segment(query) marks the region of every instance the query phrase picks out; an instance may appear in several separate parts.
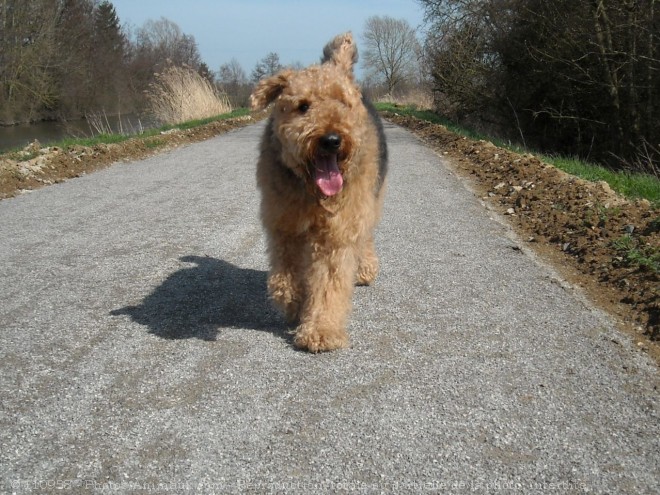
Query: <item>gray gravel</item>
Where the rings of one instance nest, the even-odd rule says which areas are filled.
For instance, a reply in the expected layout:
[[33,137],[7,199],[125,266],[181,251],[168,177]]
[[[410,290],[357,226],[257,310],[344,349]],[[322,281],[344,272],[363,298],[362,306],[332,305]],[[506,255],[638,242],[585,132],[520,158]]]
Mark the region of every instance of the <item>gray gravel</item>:
[[616,330],[610,319],[592,308],[548,267],[539,262],[436,155],[403,130],[387,125],[391,158],[389,190],[377,241],[383,269],[375,287],[357,289],[350,328],[352,348],[316,356],[295,350],[282,320],[268,305],[265,292],[266,262],[254,175],[260,124],[142,161],[117,165],[94,174],[0,202],[0,396],[0,493],[660,493],[657,372],[653,363]]

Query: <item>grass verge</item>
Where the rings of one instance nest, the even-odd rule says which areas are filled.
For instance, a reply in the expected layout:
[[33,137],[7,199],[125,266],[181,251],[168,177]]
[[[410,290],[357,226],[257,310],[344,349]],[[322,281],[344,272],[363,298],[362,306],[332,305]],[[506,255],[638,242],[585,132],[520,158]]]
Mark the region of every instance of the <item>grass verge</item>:
[[[240,108],[227,113],[207,118],[192,120],[174,125],[170,124],[145,130],[139,134],[99,134],[95,136],[87,138],[67,138],[63,140],[53,142],[41,143],[45,146],[66,149],[78,146],[87,147],[92,147],[103,144],[114,144],[119,143],[136,138],[150,138],[171,130],[176,129],[185,130],[203,126],[213,122],[226,120],[239,117],[250,116],[250,111],[244,108]],[[26,152],[20,147],[0,153],[0,156],[5,155],[11,158],[21,161],[26,161],[38,155],[37,151],[33,153]]]
[[651,175],[635,173],[626,171],[614,171],[598,165],[567,157],[543,155],[475,132],[464,128],[430,111],[420,111],[412,108],[389,103],[376,103],[376,108],[380,111],[387,111],[413,117],[433,123],[442,125],[452,132],[470,139],[485,140],[490,141],[497,146],[519,153],[531,153],[536,155],[544,161],[567,173],[592,182],[605,181],[616,192],[628,198],[635,199],[645,199],[652,203],[656,208],[660,208],[660,179]]

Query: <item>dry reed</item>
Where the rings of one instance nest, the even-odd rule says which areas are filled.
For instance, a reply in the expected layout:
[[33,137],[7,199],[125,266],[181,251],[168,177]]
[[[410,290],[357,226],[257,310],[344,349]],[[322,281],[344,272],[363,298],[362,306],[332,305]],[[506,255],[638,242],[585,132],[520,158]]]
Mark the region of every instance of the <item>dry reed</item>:
[[388,103],[409,106],[417,110],[431,110],[434,106],[433,97],[431,91],[416,88],[408,91],[402,95],[394,96],[387,94],[377,99],[377,102],[382,103]]
[[232,107],[225,93],[219,91],[206,79],[190,68],[171,66],[163,72],[156,75],[156,79],[147,92],[150,113],[163,124],[175,124],[187,121],[208,118],[233,111]]

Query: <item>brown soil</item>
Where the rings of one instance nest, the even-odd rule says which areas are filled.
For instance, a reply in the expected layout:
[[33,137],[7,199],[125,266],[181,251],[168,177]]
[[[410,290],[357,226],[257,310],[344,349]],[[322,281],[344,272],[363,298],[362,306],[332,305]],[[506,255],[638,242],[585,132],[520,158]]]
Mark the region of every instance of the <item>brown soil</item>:
[[[505,217],[526,244],[552,263],[565,278],[575,286],[580,287],[594,303],[616,318],[623,329],[631,334],[640,348],[653,356],[660,364],[660,275],[656,268],[635,262],[633,251],[647,258],[660,252],[660,212],[645,200],[629,201],[619,196],[604,182],[593,183],[568,175],[530,154],[522,155],[497,147],[488,141],[474,141],[451,132],[441,125],[433,124],[415,118],[388,113],[387,119],[412,131],[434,150],[447,158],[459,174],[470,178],[474,188],[487,204]],[[621,249],[623,240],[627,243],[628,250]]]
[[[431,147],[447,158],[459,173],[472,179],[474,187],[488,204],[505,216],[527,244],[552,264],[574,285],[582,288],[591,300],[618,320],[622,328],[631,334],[639,347],[660,362],[660,277],[657,271],[632,262],[626,254],[613,243],[628,234],[628,243],[640,253],[658,253],[660,249],[660,213],[646,201],[627,201],[616,194],[604,183],[587,182],[566,174],[530,155],[519,155],[484,141],[473,141],[450,132],[443,126],[394,114],[386,114],[387,119],[412,131]],[[26,191],[82,175],[120,161],[140,159],[177,146],[200,141],[255,122],[260,116],[226,120],[187,130],[175,130],[147,138],[139,137],[119,143],[90,147],[75,146],[64,149],[55,147],[42,148],[38,143],[34,143],[21,152],[10,155],[0,155],[0,199],[8,198]]]

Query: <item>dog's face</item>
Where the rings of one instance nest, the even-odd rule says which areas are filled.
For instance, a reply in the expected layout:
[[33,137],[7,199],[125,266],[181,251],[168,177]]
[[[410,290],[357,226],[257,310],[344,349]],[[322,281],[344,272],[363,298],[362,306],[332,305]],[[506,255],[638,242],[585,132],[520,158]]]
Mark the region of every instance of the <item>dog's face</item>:
[[362,137],[360,133],[368,116],[359,89],[354,80],[352,68],[357,58],[357,53],[351,34],[340,35],[327,45],[323,63],[300,71],[287,70],[260,82],[251,97],[253,109],[263,109],[273,101],[273,133],[281,146],[282,162],[298,176],[304,179],[312,190],[320,197],[330,197],[339,193],[350,174],[351,159],[359,148]]

